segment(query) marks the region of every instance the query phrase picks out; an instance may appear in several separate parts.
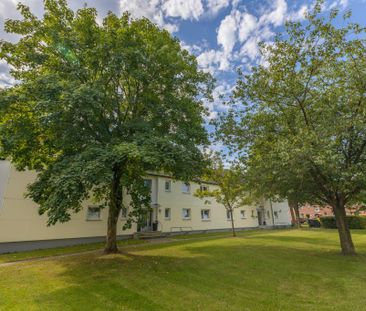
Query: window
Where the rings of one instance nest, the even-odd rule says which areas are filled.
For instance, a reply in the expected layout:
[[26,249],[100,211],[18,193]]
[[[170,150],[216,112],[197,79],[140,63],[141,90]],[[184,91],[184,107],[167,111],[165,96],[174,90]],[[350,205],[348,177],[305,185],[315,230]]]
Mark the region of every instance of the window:
[[92,206],[94,207],[89,206],[87,212],[87,220],[101,220],[101,211],[100,207]]
[[278,218],[278,212],[276,211],[274,211],[274,215],[277,220]]
[[185,219],[190,219],[191,217],[191,209],[183,208],[182,211],[182,218]]
[[128,214],[127,208],[122,208],[121,211],[121,217],[122,219],[126,219],[127,218],[127,214]]
[[254,212],[254,210],[251,210],[251,217],[254,218],[255,217]]
[[201,212],[201,219],[204,220],[210,220],[210,210],[208,209],[202,209]]
[[268,209],[267,212],[267,218],[270,218],[270,213]]
[[165,182],[165,191],[167,192],[171,192],[171,182],[172,181],[168,180],[166,181]]
[[209,189],[209,187],[205,185],[200,185],[200,191],[208,191]]
[[145,187],[147,187],[150,191],[152,187],[152,180],[150,179],[145,179],[144,182]]
[[243,219],[247,218],[245,216],[245,210],[241,210],[240,213],[241,218]]
[[170,219],[171,217],[171,209],[169,208],[165,208],[164,213],[165,220],[166,219]]
[[188,183],[183,183],[182,186],[182,192],[185,193],[190,193],[190,184]]
[[231,214],[229,210],[226,211],[227,220],[231,220]]

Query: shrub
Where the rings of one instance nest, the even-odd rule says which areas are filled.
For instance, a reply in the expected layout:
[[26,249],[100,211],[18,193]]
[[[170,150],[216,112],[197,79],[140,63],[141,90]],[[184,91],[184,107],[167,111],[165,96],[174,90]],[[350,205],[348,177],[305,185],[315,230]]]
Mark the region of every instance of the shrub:
[[[364,216],[346,215],[346,220],[350,229],[366,229],[366,217]],[[321,223],[323,228],[336,229],[337,227],[336,222],[334,216],[325,216],[320,218]]]

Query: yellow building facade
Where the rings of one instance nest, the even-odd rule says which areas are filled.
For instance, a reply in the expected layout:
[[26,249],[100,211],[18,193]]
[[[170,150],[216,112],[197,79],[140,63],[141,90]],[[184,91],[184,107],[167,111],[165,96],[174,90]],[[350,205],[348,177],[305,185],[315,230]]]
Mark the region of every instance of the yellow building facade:
[[[28,249],[45,246],[55,246],[92,241],[102,240],[106,234],[108,209],[100,209],[91,202],[84,202],[82,211],[73,215],[69,222],[47,227],[47,215],[38,215],[38,206],[30,199],[25,197],[26,187],[36,178],[36,173],[31,171],[18,172],[8,161],[0,161],[0,253],[14,249]],[[181,181],[174,180],[168,176],[157,174],[148,174],[145,180],[151,188],[152,211],[147,217],[145,225],[139,228],[134,224],[131,229],[126,230],[122,229],[125,219],[122,212],[118,224],[118,234],[121,238],[130,236],[138,231],[160,231],[166,233],[172,233],[184,231],[194,232],[198,231],[223,230],[232,228],[229,216],[224,207],[211,199],[209,204],[203,200],[194,196],[195,191],[203,186],[213,190],[217,185],[210,183],[203,183],[199,184],[194,182],[187,184]],[[279,203],[272,203],[267,201],[259,206],[245,206],[235,209],[234,214],[235,227],[239,229],[252,228],[260,226],[287,226],[291,224],[290,214],[287,202]],[[24,247],[25,242],[33,242]],[[40,243],[47,240],[47,243]]]

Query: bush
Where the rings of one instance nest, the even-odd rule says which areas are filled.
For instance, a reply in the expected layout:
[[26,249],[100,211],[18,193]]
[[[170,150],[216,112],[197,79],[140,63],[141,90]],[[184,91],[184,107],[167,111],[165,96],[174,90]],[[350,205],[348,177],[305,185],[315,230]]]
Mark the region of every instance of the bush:
[[[366,218],[365,216],[361,216],[347,215],[346,220],[350,229],[366,229]],[[320,219],[322,227],[332,229],[336,229],[337,227],[336,223],[335,218],[334,216],[323,216],[325,217],[320,217]]]

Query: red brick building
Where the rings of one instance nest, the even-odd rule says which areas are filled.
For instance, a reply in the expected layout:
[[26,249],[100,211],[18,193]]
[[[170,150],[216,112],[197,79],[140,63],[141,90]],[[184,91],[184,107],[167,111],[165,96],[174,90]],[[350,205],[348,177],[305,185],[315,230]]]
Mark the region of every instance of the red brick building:
[[[300,217],[303,218],[314,218],[324,216],[330,216],[334,215],[331,207],[326,207],[314,206],[307,204],[305,205],[299,209]],[[366,211],[362,209],[360,209],[360,207],[355,206],[354,208],[348,209],[346,211],[348,215],[356,215],[354,214],[362,215],[366,215]]]

